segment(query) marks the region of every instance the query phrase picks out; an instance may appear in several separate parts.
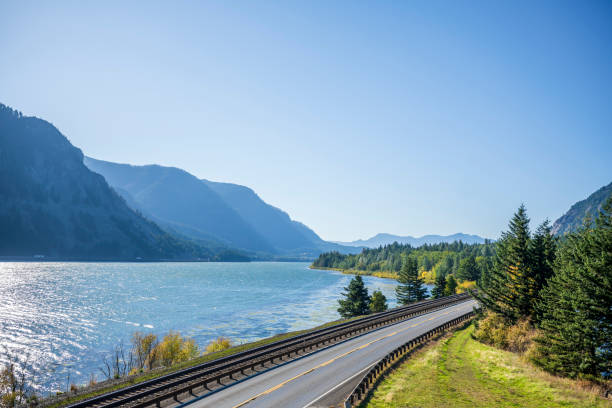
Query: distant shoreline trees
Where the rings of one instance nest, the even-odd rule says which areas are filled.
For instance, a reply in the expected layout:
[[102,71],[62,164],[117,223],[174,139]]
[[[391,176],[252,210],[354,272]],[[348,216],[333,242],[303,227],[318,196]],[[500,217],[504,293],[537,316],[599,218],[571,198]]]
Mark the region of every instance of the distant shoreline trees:
[[[416,248],[406,245],[396,243],[372,249],[364,249],[360,254],[341,254],[337,252],[322,253],[312,264],[312,268],[330,268],[358,274],[379,274],[384,277],[398,278],[408,256],[416,260],[418,274],[424,283],[439,284],[444,280],[444,289],[436,296],[443,296],[447,281],[451,281],[446,294],[453,294],[456,290],[463,291],[475,286],[475,282],[486,277],[492,267],[495,244],[488,240],[483,244],[465,244],[459,241],[452,243],[445,243],[426,245]],[[454,275],[454,280],[448,277]]]

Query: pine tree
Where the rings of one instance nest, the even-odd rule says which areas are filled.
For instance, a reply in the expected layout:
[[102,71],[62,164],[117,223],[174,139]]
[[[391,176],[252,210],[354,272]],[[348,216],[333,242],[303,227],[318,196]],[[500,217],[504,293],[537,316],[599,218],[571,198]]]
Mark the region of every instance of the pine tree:
[[455,294],[456,293],[456,289],[458,285],[456,280],[453,275],[449,275],[446,280],[446,284],[444,290],[444,295],[446,296],[450,296]]
[[345,299],[339,299],[338,302],[340,306],[337,310],[343,318],[347,318],[369,314],[370,310],[369,307],[370,303],[370,299],[368,295],[368,291],[364,284],[362,277],[357,275],[350,281],[349,286],[344,288],[345,292],[342,293]]
[[479,271],[473,256],[469,256],[460,261],[457,273],[457,279],[460,281],[475,281],[479,279]]
[[[530,249],[531,253],[531,260],[534,283],[534,296],[537,300],[541,298],[541,292],[553,274],[553,267],[556,255],[556,240],[551,233],[552,229],[548,220],[545,220],[538,228],[531,241]],[[534,320],[539,322],[540,315],[536,306],[533,314]]]
[[572,377],[599,377],[612,372],[612,196],[604,205],[594,225],[586,225],[580,230],[566,237],[560,248],[553,275],[542,293],[542,302],[537,305],[542,317],[539,325],[541,336],[537,339],[540,356],[535,361],[549,371]]
[[437,299],[443,297],[446,285],[446,280],[444,275],[439,273],[436,277],[435,281],[435,285],[431,292],[432,298]]
[[475,260],[479,271],[479,277],[477,281],[483,286],[486,286],[488,282],[488,277],[491,266],[491,262],[489,257],[482,256],[478,256]]
[[388,307],[386,298],[383,293],[379,290],[375,290],[372,294],[370,301],[370,311],[373,313],[377,313],[385,311]]
[[531,265],[531,260],[529,222],[526,211],[525,206],[521,205],[509,223],[509,231],[503,233],[496,246],[494,265],[487,275],[485,285],[480,284],[476,296],[480,302],[493,311],[500,314],[508,320],[515,323],[520,317],[532,316],[535,300],[535,282]]
[[424,286],[423,280],[419,278],[418,273],[417,261],[412,257],[407,257],[403,266],[398,275],[398,279],[399,284],[396,288],[396,295],[397,299],[400,304],[406,304],[425,299],[427,298],[427,290]]

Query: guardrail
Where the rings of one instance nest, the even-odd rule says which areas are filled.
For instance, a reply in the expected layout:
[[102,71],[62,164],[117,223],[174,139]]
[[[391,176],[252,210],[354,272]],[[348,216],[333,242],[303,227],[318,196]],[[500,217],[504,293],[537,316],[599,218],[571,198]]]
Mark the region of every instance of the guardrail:
[[348,408],[357,407],[360,403],[364,401],[369,392],[373,389],[378,379],[416,348],[427,341],[432,337],[473,317],[474,312],[472,311],[434,328],[399,347],[389,353],[367,372],[344,401],[344,408]]
[[71,408],[101,407],[110,408],[130,404],[130,408],[139,408],[155,405],[159,407],[162,401],[173,398],[177,400],[180,395],[195,396],[194,390],[199,388],[203,391],[215,389],[237,380],[234,376],[246,376],[257,373],[256,368],[260,366],[266,368],[265,363],[283,362],[285,358],[294,358],[376,329],[425,313],[467,300],[471,296],[466,293],[439,299],[425,301],[369,316],[363,318],[310,332],[205,363],[86,400],[67,406]]

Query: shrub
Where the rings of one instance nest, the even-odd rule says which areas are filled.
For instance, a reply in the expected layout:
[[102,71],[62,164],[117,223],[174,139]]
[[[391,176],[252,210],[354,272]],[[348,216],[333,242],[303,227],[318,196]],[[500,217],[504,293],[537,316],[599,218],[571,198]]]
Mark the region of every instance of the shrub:
[[476,287],[476,282],[474,281],[464,281],[458,284],[456,292],[459,293],[463,293],[471,289],[475,289]]
[[499,315],[491,312],[487,312],[482,319],[477,322],[477,327],[474,333],[474,338],[484,343],[495,346],[499,348],[506,349],[507,345],[506,334],[508,326],[505,320]]
[[25,387],[26,387],[25,378],[25,371],[19,374],[19,367],[16,367],[16,363],[9,358],[9,362],[5,367],[0,370],[0,407],[14,407],[22,404],[25,398],[27,398]]
[[172,332],[171,330],[155,348],[152,352],[154,355],[156,361],[161,365],[167,367],[177,363],[189,360],[200,355],[200,352],[198,347],[193,339],[185,338],[182,337],[179,332]]
[[155,356],[153,351],[158,344],[158,339],[156,335],[152,334],[145,334],[141,332],[135,332],[132,336],[132,354],[134,357],[134,366],[132,373],[143,371],[146,368],[151,369],[155,364]]
[[512,325],[500,315],[487,310],[482,319],[477,321],[477,328],[474,333],[473,337],[482,342],[506,350],[520,353],[533,352],[533,340],[537,333],[533,327],[529,319],[523,319]]
[[535,330],[528,319],[522,319],[515,324],[507,328],[506,335],[507,350],[515,352],[524,353],[528,350],[533,343],[533,339],[535,335]]
[[231,347],[231,343],[229,339],[224,337],[218,337],[217,339],[210,342],[206,347],[206,353],[212,353],[222,351]]

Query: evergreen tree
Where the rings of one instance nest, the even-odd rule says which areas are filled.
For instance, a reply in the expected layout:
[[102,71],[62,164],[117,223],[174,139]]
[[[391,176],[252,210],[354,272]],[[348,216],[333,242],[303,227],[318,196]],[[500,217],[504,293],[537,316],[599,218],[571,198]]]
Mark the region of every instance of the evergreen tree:
[[457,273],[457,279],[460,281],[475,281],[479,279],[479,271],[473,256],[469,256],[460,261]]
[[456,289],[458,285],[456,280],[453,275],[449,275],[446,280],[446,283],[444,291],[444,295],[446,296],[450,296],[455,294],[456,293]]
[[549,371],[573,377],[599,377],[612,374],[612,197],[604,205],[594,225],[586,225],[580,230],[566,237],[560,248],[553,275],[542,293],[542,302],[537,305],[542,317],[539,326],[542,335],[537,339],[540,356],[535,361]]
[[398,280],[399,284],[396,288],[396,294],[398,302],[402,304],[406,304],[425,299],[428,298],[426,294],[427,290],[424,286],[423,280],[419,278],[418,273],[417,261],[412,257],[407,257],[403,266],[399,273]]
[[386,311],[388,307],[386,298],[383,293],[379,290],[375,290],[372,294],[370,301],[370,312],[375,313]]
[[437,299],[443,297],[446,285],[446,280],[444,275],[440,274],[439,273],[436,277],[435,281],[435,285],[433,289],[432,290],[431,294],[434,299]]
[[[531,259],[534,282],[534,295],[537,299],[541,299],[541,291],[546,286],[547,282],[553,274],[553,269],[556,253],[556,240],[551,233],[551,227],[549,221],[545,220],[538,228],[532,239],[530,248],[531,252]],[[537,322],[541,317],[537,308],[535,308],[534,319]]]
[[345,299],[339,299],[338,302],[340,306],[337,310],[343,318],[347,318],[369,314],[370,310],[369,307],[370,303],[370,299],[368,295],[368,291],[364,284],[362,277],[357,275],[350,281],[349,286],[344,288],[345,292],[342,293]]
[[494,266],[489,272],[486,280],[486,284],[478,287],[479,291],[475,296],[488,308],[500,314],[511,322],[518,320],[519,318],[532,315],[535,301],[535,282],[531,265],[531,259],[529,221],[524,204],[521,205],[509,223],[509,231],[503,233],[496,246]]

